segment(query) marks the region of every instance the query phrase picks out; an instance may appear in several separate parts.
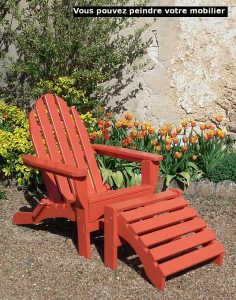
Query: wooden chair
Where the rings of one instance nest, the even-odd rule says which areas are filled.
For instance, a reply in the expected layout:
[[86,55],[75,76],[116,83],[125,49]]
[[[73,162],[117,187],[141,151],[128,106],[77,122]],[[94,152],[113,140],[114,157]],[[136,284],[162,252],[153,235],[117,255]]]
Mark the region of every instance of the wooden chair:
[[[36,101],[34,108],[29,115],[30,132],[35,151],[37,156],[23,155],[22,157],[25,164],[42,171],[43,176],[48,195],[48,199],[42,199],[32,212],[18,212],[13,217],[13,223],[18,225],[25,224],[37,224],[48,218],[66,218],[77,222],[78,238],[78,248],[79,254],[87,258],[91,258],[90,243],[90,233],[103,227],[104,206],[108,204],[122,201],[143,196],[147,196],[154,193],[157,181],[159,168],[159,161],[162,160],[162,156],[118,147],[103,145],[92,145],[89,138],[84,125],[78,113],[74,107],[68,108],[66,102],[60,98],[50,94],[46,94]],[[141,163],[142,181],[142,185],[118,190],[110,190],[104,185],[97,165],[95,155],[100,154],[114,157]]]
[[[78,253],[87,258],[91,258],[90,233],[103,227],[105,222],[105,232],[104,236],[105,244],[105,265],[113,269],[117,269],[117,249],[125,239],[137,253],[150,280],[160,290],[164,289],[166,277],[210,259],[220,266],[223,262],[224,248],[216,239],[214,232],[210,230],[194,209],[189,206],[179,190],[171,189],[158,193],[154,193],[157,182],[159,166],[162,156],[113,146],[91,144],[84,125],[74,107],[68,108],[67,103],[60,98],[47,93],[35,102],[34,110],[29,114],[30,132],[36,155],[23,155],[23,160],[26,165],[33,167],[42,171],[43,176],[48,195],[48,199],[42,199],[32,212],[17,212],[13,217],[13,224],[37,224],[48,218],[66,218],[77,223],[78,243]],[[104,155],[141,163],[142,182],[140,186],[131,187],[118,190],[111,190],[103,183],[95,158],[96,153]]]

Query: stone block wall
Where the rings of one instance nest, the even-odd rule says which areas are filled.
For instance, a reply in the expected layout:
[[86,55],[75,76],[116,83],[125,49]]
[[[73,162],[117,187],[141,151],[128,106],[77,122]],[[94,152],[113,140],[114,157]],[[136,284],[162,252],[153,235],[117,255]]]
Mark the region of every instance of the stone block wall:
[[[137,72],[128,86],[108,102],[111,107],[120,112],[127,110],[131,111],[141,120],[150,120],[156,125],[166,122],[178,123],[182,117],[204,121],[208,119],[213,120],[215,115],[220,114],[224,116],[224,125],[231,133],[236,133],[236,0],[211,1],[207,0],[179,0],[159,1],[150,1],[149,5],[156,6],[160,5],[181,6],[189,5],[198,6],[225,5],[229,7],[229,18],[158,18],[143,35],[144,40],[152,39],[152,43],[149,48],[147,56],[150,60],[150,64],[143,70]],[[152,21],[148,18],[139,18],[139,24]]]

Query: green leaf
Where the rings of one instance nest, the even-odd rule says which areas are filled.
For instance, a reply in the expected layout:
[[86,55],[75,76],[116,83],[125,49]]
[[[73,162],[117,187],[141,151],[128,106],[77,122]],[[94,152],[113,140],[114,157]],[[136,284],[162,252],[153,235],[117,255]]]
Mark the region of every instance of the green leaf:
[[194,163],[190,161],[186,163],[188,164],[187,165],[195,169],[195,170],[199,170],[198,166]]
[[135,179],[136,185],[141,185],[142,179],[142,178],[141,174],[136,174],[134,175]]
[[120,172],[122,171],[116,171],[118,172],[114,172],[112,173],[112,177],[114,181],[114,182],[119,189],[122,185],[124,180],[124,177],[122,173]]
[[177,175],[166,175],[166,186],[169,186],[171,182],[176,176]]
[[180,175],[184,178],[185,178],[188,185],[190,183],[190,179],[191,177],[189,172],[184,171],[178,174]]

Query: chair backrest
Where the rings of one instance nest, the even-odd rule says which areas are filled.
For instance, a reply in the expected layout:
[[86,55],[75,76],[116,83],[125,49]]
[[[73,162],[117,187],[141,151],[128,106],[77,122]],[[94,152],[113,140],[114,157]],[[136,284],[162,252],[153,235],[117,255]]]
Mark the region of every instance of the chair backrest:
[[[31,138],[34,146],[35,151],[38,157],[49,158],[60,163],[87,168],[89,176],[87,178],[88,195],[99,194],[107,190],[103,184],[95,157],[95,153],[91,145],[90,140],[85,127],[78,113],[74,107],[69,108],[64,100],[51,94],[46,94],[37,100],[34,106],[34,110],[30,112],[29,118]],[[58,202],[66,200],[71,201],[75,200],[75,193],[72,179],[68,179],[64,177],[45,172],[43,174],[45,185],[48,191],[48,195],[53,201]]]

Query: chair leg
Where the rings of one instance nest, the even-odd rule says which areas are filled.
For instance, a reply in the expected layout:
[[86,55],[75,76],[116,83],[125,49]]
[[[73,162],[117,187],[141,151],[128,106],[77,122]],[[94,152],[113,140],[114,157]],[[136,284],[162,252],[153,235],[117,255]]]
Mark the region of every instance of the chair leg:
[[214,264],[221,266],[223,265],[224,254],[222,254],[217,257],[215,259],[213,262],[214,262]]
[[89,259],[91,258],[91,252],[90,237],[90,233],[87,229],[86,223],[87,224],[86,220],[85,211],[84,209],[78,209],[77,214],[77,225],[78,243],[78,254],[82,256]]
[[109,207],[105,207],[104,222],[104,262],[105,266],[110,268],[114,270],[115,268],[116,270],[118,266],[117,259],[117,246],[118,240],[117,242],[118,237],[117,232],[117,221],[116,214],[113,209]]

